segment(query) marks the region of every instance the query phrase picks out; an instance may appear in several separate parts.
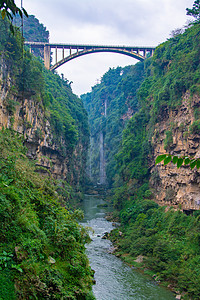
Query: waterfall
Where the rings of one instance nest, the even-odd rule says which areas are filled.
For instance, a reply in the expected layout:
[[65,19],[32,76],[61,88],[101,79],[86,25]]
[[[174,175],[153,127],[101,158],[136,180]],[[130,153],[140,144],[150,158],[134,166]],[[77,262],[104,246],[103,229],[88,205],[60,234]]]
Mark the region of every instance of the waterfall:
[[107,97],[105,100],[105,105],[104,103],[105,107],[105,113],[104,113],[106,118],[107,114]]
[[103,134],[104,133],[100,132],[100,184],[105,184],[105,168],[104,153],[104,147]]
[[92,179],[92,163],[91,159],[92,155],[92,138],[90,134],[90,142],[89,157],[89,177],[91,181]]

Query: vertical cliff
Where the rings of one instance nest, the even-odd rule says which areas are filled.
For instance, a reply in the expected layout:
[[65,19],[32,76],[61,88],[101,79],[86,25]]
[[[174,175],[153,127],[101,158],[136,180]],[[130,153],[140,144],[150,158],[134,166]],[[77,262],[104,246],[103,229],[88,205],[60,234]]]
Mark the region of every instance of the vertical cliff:
[[[0,103],[1,107],[0,114],[0,128],[11,128],[23,135],[28,149],[28,156],[37,161],[38,166],[42,167],[42,172],[49,171],[57,178],[64,180],[75,187],[78,191],[84,180],[86,156],[89,138],[89,132],[86,112],[83,107],[81,100],[73,94],[71,88],[66,79],[62,79],[57,75],[51,73],[44,69],[43,65],[27,51],[22,52],[22,41],[19,33],[16,32],[16,38],[10,35],[8,26],[2,22],[2,28],[5,27],[4,33],[1,37],[1,42],[2,54],[6,49],[8,55],[1,54],[1,80]],[[23,62],[20,58],[23,52],[24,57]],[[11,68],[14,63],[16,68]]]
[[116,172],[116,164],[115,155],[119,149],[123,129],[124,129],[128,121],[138,109],[138,102],[136,94],[138,88],[143,79],[143,64],[141,62],[135,66],[130,66],[123,68],[119,67],[115,69],[111,69],[101,78],[101,82],[96,85],[92,88],[92,92],[81,96],[88,114],[89,122],[90,123],[91,137],[90,149],[88,163],[88,168],[90,171],[90,176],[93,183],[112,185]]
[[88,258],[85,253],[85,244],[89,239],[88,233],[77,222],[84,216],[80,210],[76,210],[70,205],[70,201],[76,200],[74,190],[80,197],[84,181],[86,158],[89,136],[87,114],[80,99],[73,94],[68,81],[46,70],[40,61],[23,48],[23,39],[18,30],[12,35],[7,21],[0,18],[1,33],[0,38],[0,229],[1,233],[0,238],[0,299],[94,299],[92,294],[93,272],[90,267]]
[[[177,109],[169,111],[165,116],[162,121],[156,124],[156,127],[154,135],[152,139],[152,144],[154,153],[153,157],[155,160],[157,156],[162,154],[169,153],[179,156],[187,156],[193,158],[200,158],[200,131],[198,117],[199,119],[200,105],[200,97],[196,95],[192,95],[188,92],[183,97],[182,103]],[[191,169],[189,165],[184,165],[179,169],[172,163],[166,165],[160,164],[155,167],[154,165],[151,171],[151,185],[156,195],[156,201],[161,204],[177,207],[184,210],[192,210],[200,208],[200,191],[199,170],[195,169]]]
[[180,291],[184,299],[198,299],[200,288],[199,272],[200,260],[199,234],[200,222],[200,190],[199,169],[184,165],[179,168],[171,162],[164,165],[163,162],[155,166],[155,160],[157,156],[168,153],[179,157],[184,156],[199,158],[200,150],[200,56],[200,23],[195,23],[187,28],[183,34],[176,35],[157,47],[153,57],[145,60],[144,65],[144,79],[137,92],[137,97],[139,104],[139,109],[128,122],[123,132],[121,145],[116,155],[117,165],[117,174],[115,178],[114,194],[112,199],[115,210],[114,216],[119,218],[121,227],[112,231],[112,240],[115,244],[116,254],[129,263],[141,267],[149,273],[150,269],[154,278],[159,281],[168,282],[168,287]]

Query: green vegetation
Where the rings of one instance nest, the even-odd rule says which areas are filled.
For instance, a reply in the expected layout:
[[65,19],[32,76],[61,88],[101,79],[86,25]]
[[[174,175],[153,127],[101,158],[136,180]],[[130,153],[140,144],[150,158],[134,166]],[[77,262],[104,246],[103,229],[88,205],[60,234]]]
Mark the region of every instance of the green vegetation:
[[[49,32],[44,25],[40,23],[38,19],[33,15],[29,15],[28,18],[24,18],[23,23],[23,34],[26,41],[35,42],[44,42],[48,43],[49,41]],[[21,25],[21,20],[19,15],[16,15],[14,19],[14,24],[18,27],[22,26]]]
[[[118,218],[121,223],[121,227],[113,231],[111,238],[118,247],[117,253],[128,263],[135,264],[134,260],[141,254],[145,260],[139,265],[151,270],[152,274],[156,274],[158,280],[175,286],[183,294],[185,299],[199,299],[200,282],[199,277],[200,253],[198,236],[199,228],[199,212],[194,212],[192,216],[188,216],[180,211],[174,211],[172,207],[168,212],[164,207],[159,207],[153,200],[154,196],[149,189],[149,180],[153,181],[154,185],[158,185],[160,179],[157,173],[150,174],[151,167],[154,163],[152,152],[153,148],[152,140],[158,138],[159,134],[156,130],[157,123],[168,119],[171,110],[177,111],[182,103],[182,98],[186,92],[188,96],[199,96],[200,78],[199,73],[200,67],[199,62],[200,25],[196,23],[182,34],[177,35],[157,47],[154,56],[144,61],[144,79],[137,92],[138,105],[139,109],[129,121],[123,131],[121,146],[116,155],[117,165],[112,200],[115,210],[113,216]],[[163,161],[165,165],[171,161],[179,167],[183,164],[188,164],[191,168],[200,167],[199,161],[188,157],[181,157],[177,155],[165,154],[158,157],[156,163]],[[187,129],[187,135],[199,133],[199,118],[198,105],[192,109],[196,120],[187,128],[182,124],[180,130],[182,132]],[[174,123],[165,133],[166,137],[164,142],[166,151],[172,151],[173,145],[173,137]],[[166,191],[166,201],[172,201],[175,193],[174,188],[170,187]]]
[[[167,285],[175,286],[183,293],[185,293],[185,299],[200,299],[200,282],[199,275],[200,253],[199,236],[200,224],[200,214],[198,211],[192,216],[188,216],[179,211],[174,211],[172,207],[166,212],[164,207],[160,207],[154,202],[145,198],[143,190],[147,188],[144,186],[139,189],[135,195],[130,197],[128,202],[120,212],[119,216],[123,225],[118,229],[113,230],[111,239],[118,248],[117,252],[127,263],[147,269],[151,270],[151,275],[155,274],[156,280],[164,282]],[[143,262],[139,266],[134,260],[141,254],[144,258]]]
[[[152,141],[160,137],[156,127],[158,122],[168,120],[171,111],[178,111],[184,95],[187,94],[188,100],[194,96],[200,96],[200,63],[199,59],[200,25],[196,23],[182,34],[178,34],[164,43],[158,46],[153,57],[145,60],[144,64],[137,64],[126,69],[127,73],[122,75],[123,81],[121,81],[119,75],[124,69],[109,70],[102,78],[101,83],[95,86],[91,93],[82,97],[89,116],[92,136],[97,136],[102,129],[104,134],[105,150],[113,154],[106,153],[107,176],[113,187],[113,193],[110,197],[114,207],[113,217],[118,219],[122,226],[113,231],[111,235],[112,240],[118,248],[116,252],[128,263],[147,269],[147,273],[154,275],[160,281],[169,284],[183,294],[185,299],[200,299],[200,286],[199,273],[200,260],[199,233],[199,211],[193,212],[193,215],[188,216],[179,210],[176,211],[172,208],[168,210],[164,207],[159,207],[154,201],[154,196],[149,186],[149,181],[158,186],[160,181],[159,174],[155,171],[151,174],[151,168],[154,163]],[[183,164],[188,165],[192,168],[200,168],[199,160],[187,157],[181,157],[177,155],[165,154],[158,157],[156,163],[163,161],[165,165],[171,161],[179,167]],[[179,129],[185,139],[189,135],[199,134],[199,108],[197,103],[192,109],[195,120],[191,125],[181,124]],[[165,132],[164,147],[170,153],[173,149],[173,134],[176,126],[172,123]],[[126,102],[129,98],[133,86],[134,95],[131,99],[128,107],[134,111],[133,117],[121,126],[120,119],[127,113]],[[92,154],[92,165],[97,174],[99,169],[99,159],[97,148]],[[174,200],[175,190],[169,186],[165,193],[166,201],[170,202]],[[109,110],[109,103],[107,110],[107,116],[103,115],[105,111],[105,99],[113,103]],[[135,259],[142,254],[143,260],[141,264],[136,264]],[[113,172],[110,176],[109,169],[110,165]],[[138,77],[134,76],[134,72],[138,72]],[[109,120],[109,113],[113,120]]]
[[[13,21],[14,16],[17,16],[18,13],[22,19],[23,15],[23,14],[27,17],[29,16],[24,8],[19,9],[21,8],[17,7],[14,0],[1,0],[0,4],[0,8],[1,14],[2,19],[5,19],[6,15],[10,21]],[[12,33],[14,33],[14,28],[11,23],[10,26],[10,28]]]
[[54,136],[53,142],[57,145],[60,153],[63,157],[67,156],[69,160],[68,167],[69,171],[67,180],[75,186],[77,190],[80,190],[84,183],[85,177],[85,167],[87,156],[87,152],[89,141],[89,133],[88,118],[82,102],[77,96],[73,94],[70,85],[66,79],[61,79],[58,75],[44,69],[43,68],[44,79],[45,77],[46,88],[45,99],[43,96],[43,100],[46,104],[52,131]]
[[[122,145],[120,150],[116,156],[119,173],[119,187],[122,182],[126,183],[132,180],[135,185],[140,185],[149,180],[149,167],[151,163],[151,140],[155,130],[156,123],[168,117],[170,109],[178,108],[181,103],[183,94],[188,90],[192,93],[194,85],[197,92],[200,83],[199,78],[199,53],[200,31],[199,24],[196,24],[181,34],[158,46],[153,57],[145,61],[145,79],[141,85],[137,93],[140,105],[140,109],[127,124],[127,128],[123,131]],[[166,132],[165,147],[168,150],[172,145],[173,141],[172,130]],[[191,126],[192,130],[198,127],[198,120],[196,120],[194,125]]]
[[[28,18],[23,18],[23,35],[26,41],[33,42],[42,42],[49,43],[49,32],[44,25],[40,23],[38,19],[33,15],[29,15]],[[34,55],[34,56],[39,57],[42,59],[44,58],[44,50],[42,49],[33,48],[31,51]],[[21,27],[21,23],[22,21],[19,15],[16,15],[13,21],[13,24],[18,27],[20,28]]]
[[11,130],[4,130],[0,132],[0,217],[1,221],[0,254],[0,272],[1,280],[0,299],[7,299],[23,298],[34,299],[43,299],[47,298],[56,299],[94,299],[90,294],[92,283],[92,272],[89,266],[88,260],[85,254],[85,249],[84,245],[89,239],[88,235],[82,227],[78,225],[76,219],[79,214],[78,212],[70,213],[65,207],[65,203],[60,188],[58,188],[54,179],[50,176],[43,176],[38,173],[35,164],[26,157],[26,150],[23,145],[23,139]]
[[192,9],[187,8],[186,11],[187,11],[187,15],[193,16],[196,20],[198,23],[200,20],[200,0],[195,0],[193,5]]
[[144,68],[143,63],[139,63],[134,66],[128,66],[124,68],[118,67],[115,69],[111,69],[101,78],[101,82],[92,88],[92,92],[81,96],[88,114],[91,133],[91,145],[90,158],[92,163],[91,168],[92,181],[95,183],[99,182],[100,156],[99,150],[100,146],[100,132],[103,132],[104,142],[104,151],[106,166],[106,171],[107,183],[110,187],[113,182],[116,172],[116,162],[114,157],[118,150],[121,142],[122,132],[131,116],[138,110],[138,101],[136,93],[143,79]]
[[164,148],[166,151],[170,149],[173,143],[173,137],[171,129],[170,131],[166,131],[166,137],[164,143]]
[[[158,46],[153,57],[135,65],[122,68],[110,69],[101,79],[100,83],[93,87],[92,92],[81,96],[88,113],[91,130],[91,175],[95,183],[99,182],[100,134],[103,134],[107,182],[113,189],[112,201],[115,210],[114,215],[121,223],[121,227],[113,231],[112,239],[118,247],[117,251],[129,264],[137,264],[133,261],[141,254],[144,259],[141,265],[157,275],[157,279],[169,283],[179,289],[186,299],[200,299],[199,267],[200,261],[199,210],[188,216],[179,211],[158,206],[154,201],[154,196],[149,186],[149,179],[157,186],[160,181],[159,174],[156,170],[151,174],[151,168],[154,163],[153,156],[153,140],[159,137],[157,122],[168,120],[171,111],[178,111],[184,95],[189,99],[194,96],[200,96],[200,23],[196,22],[181,34],[177,34],[166,42]],[[67,168],[68,172],[65,184],[56,182],[50,175],[43,177],[36,166],[26,158],[26,150],[23,145],[23,140],[11,130],[3,130],[0,134],[0,213],[1,221],[0,255],[1,299],[16,298],[91,299],[92,273],[84,252],[84,245],[88,240],[88,234],[77,224],[76,217],[81,215],[80,211],[70,212],[66,209],[66,202],[70,197],[72,184],[80,191],[80,185],[84,183],[84,170],[89,137],[87,114],[80,100],[72,94],[69,82],[44,69],[43,65],[27,51],[23,51],[23,40],[17,29],[14,36],[10,34],[8,22],[0,20],[1,29],[0,46],[2,77],[2,88],[7,94],[4,103],[13,124],[16,107],[24,98],[33,99],[39,106],[43,116],[50,122],[53,138],[51,142],[61,157],[68,160]],[[199,168],[199,160],[171,154],[173,143],[174,124],[171,125],[165,133],[164,147],[169,153],[157,157],[156,164],[162,161],[166,164],[172,161],[178,168],[183,164]],[[193,109],[195,121],[191,125],[182,123],[179,129],[183,137],[199,134],[200,126],[200,116],[198,104]],[[166,201],[171,202],[176,194],[172,186],[166,189]],[[193,9],[187,11],[199,20],[199,1],[195,1]],[[35,132],[36,141],[42,140],[43,136],[39,127]],[[47,31],[42,25],[43,37],[47,38]],[[8,89],[8,78],[12,78],[12,87]],[[31,128],[31,124],[23,120],[25,128]],[[27,27],[29,38],[35,38]],[[33,22],[39,26],[33,16]]]
[[[0,41],[0,66],[2,78],[1,89],[5,96],[2,100],[11,121],[11,129],[3,129],[0,133],[0,227],[1,234],[0,239],[0,299],[94,299],[91,290],[93,282],[93,272],[90,267],[85,251],[85,243],[89,241],[87,231],[77,224],[83,213],[78,210],[74,211],[69,203],[75,192],[80,192],[84,177],[86,158],[89,136],[87,114],[80,99],[72,94],[69,82],[46,70],[41,62],[27,51],[23,50],[23,40],[19,31],[15,28],[15,36],[10,33],[9,24],[6,19],[0,19],[1,30]],[[60,179],[58,181],[45,170],[36,166],[37,161],[30,161],[26,156],[27,149],[25,147],[27,135],[14,133],[13,127],[16,109],[21,105],[20,114],[24,132],[35,126],[34,137],[34,143],[44,140],[45,129],[36,126],[27,121],[24,117],[23,105],[25,101],[31,101],[38,110],[37,116],[44,124],[49,122],[53,137],[49,144],[56,149],[57,153],[62,160],[66,159],[68,172],[65,181]]]
[[[86,161],[87,149],[89,141],[89,131],[87,114],[80,99],[73,94],[69,83],[67,79],[61,79],[58,75],[46,70],[40,60],[35,58],[28,50],[23,52],[23,41],[19,31],[17,29],[14,37],[10,32],[8,21],[0,19],[1,30],[0,41],[0,51],[3,80],[2,85],[6,91],[8,90],[7,96],[4,100],[10,117],[14,114],[16,106],[24,100],[24,98],[34,100],[39,106],[45,115],[46,120],[50,121],[51,129],[53,135],[52,146],[56,145],[56,149],[63,158],[68,157],[69,165],[67,166],[69,171],[67,180],[79,190],[81,189],[80,185],[84,182],[85,167]],[[43,25],[39,24],[37,19],[32,16],[30,20],[31,24],[35,23],[36,28],[42,32],[41,35],[45,36],[47,32]],[[8,89],[7,83],[9,75],[12,79],[12,87]],[[29,28],[28,23],[24,30],[24,35],[29,34]],[[24,119],[24,126],[31,126]],[[38,138],[38,134],[40,132],[35,132]]]

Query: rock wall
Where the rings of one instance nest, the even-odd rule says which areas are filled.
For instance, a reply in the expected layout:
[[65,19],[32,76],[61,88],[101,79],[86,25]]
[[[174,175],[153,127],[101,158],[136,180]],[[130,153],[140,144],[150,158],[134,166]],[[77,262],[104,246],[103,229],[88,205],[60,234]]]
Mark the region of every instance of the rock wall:
[[[68,179],[69,184],[77,183],[79,181],[80,169],[79,171],[80,163],[76,169],[76,179],[74,179],[74,175],[71,171],[69,177],[69,157],[63,157],[54,141],[53,136],[47,114],[42,106],[41,102],[39,102],[32,97],[28,97],[24,94],[24,100],[23,97],[10,95],[9,79],[6,86],[2,86],[0,92],[0,129],[5,128],[12,128],[17,132],[23,135],[25,139],[25,145],[28,149],[27,155],[32,159],[37,160],[37,165],[41,167],[41,172],[51,172],[56,179]],[[74,157],[80,154],[81,149],[81,145],[78,145],[74,152]],[[11,103],[13,105],[12,110],[10,107]],[[63,142],[63,146],[67,147]]]
[[[191,97],[189,93],[186,93],[183,99],[182,105],[178,109],[170,111],[166,111],[161,122],[157,123],[152,141],[154,161],[157,156],[162,154],[169,153],[175,155],[194,157],[195,158],[200,157],[200,133],[191,133],[191,125],[195,121],[194,114],[195,108],[198,112],[200,105],[200,98],[196,96]],[[200,209],[200,173],[196,168],[191,170],[189,166],[183,165],[178,169],[172,162],[164,166],[162,162],[155,167],[152,163],[151,174],[151,181],[150,179],[151,186],[156,195],[156,201],[161,205],[167,205],[172,206],[186,210],[193,210]],[[172,140],[170,144],[166,146],[166,132],[171,130]]]

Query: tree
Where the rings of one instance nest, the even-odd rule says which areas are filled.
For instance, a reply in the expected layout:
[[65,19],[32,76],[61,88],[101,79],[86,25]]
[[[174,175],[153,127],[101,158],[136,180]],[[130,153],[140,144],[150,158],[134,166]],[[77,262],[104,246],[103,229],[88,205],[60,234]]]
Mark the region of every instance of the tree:
[[193,17],[198,21],[200,21],[200,0],[195,0],[193,5],[192,9],[186,8],[187,14],[188,15],[192,16]]
[[200,159],[198,158],[193,158],[185,156],[179,157],[175,155],[166,154],[162,154],[157,157],[155,163],[156,164],[161,163],[159,162],[163,161],[165,166],[167,164],[170,162],[178,166],[176,167],[179,168],[184,164],[185,165],[189,165],[192,170],[196,165],[197,170],[198,169],[200,168]]
[[19,13],[19,14],[22,18],[23,12],[28,18],[28,15],[25,9],[23,8],[19,9],[21,8],[17,7],[14,1],[15,0],[0,0],[0,7],[2,18],[4,19],[6,15],[10,21],[12,21],[14,16]]
[[5,19],[6,15],[7,16],[10,22],[10,29],[13,34],[14,34],[14,28],[12,24],[13,19],[18,13],[22,19],[23,17],[23,13],[27,18],[28,16],[28,15],[26,11],[23,7],[21,9],[18,7],[16,5],[14,1],[15,0],[0,0],[0,8],[2,19]]

